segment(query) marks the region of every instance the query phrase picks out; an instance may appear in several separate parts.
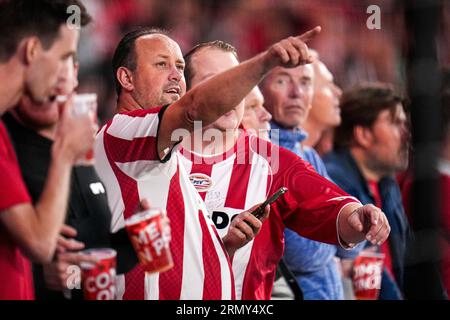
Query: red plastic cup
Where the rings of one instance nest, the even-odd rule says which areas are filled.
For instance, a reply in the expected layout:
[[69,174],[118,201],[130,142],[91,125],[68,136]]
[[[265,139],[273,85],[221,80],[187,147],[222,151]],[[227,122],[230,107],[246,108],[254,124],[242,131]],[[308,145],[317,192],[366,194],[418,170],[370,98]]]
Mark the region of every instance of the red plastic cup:
[[353,286],[356,300],[377,300],[381,286],[382,273],[385,255],[383,253],[379,253],[367,251],[362,251],[355,260],[353,271]]
[[[88,114],[91,118],[94,123],[98,122],[97,121],[97,94],[93,93],[86,94],[75,94],[73,101],[72,112],[75,116]],[[94,154],[93,149],[90,149],[84,156],[77,160],[76,165],[81,166],[90,166],[94,165]]]
[[116,279],[116,251],[108,248],[100,248],[96,249],[90,249],[82,251],[81,254],[89,255],[97,259],[98,263],[92,263],[82,262],[80,266],[82,270],[82,278],[84,298],[86,300],[115,300],[116,296],[115,277]]
[[164,226],[163,222],[163,218],[165,215],[165,211],[160,209],[151,209],[137,213],[124,221],[129,236],[140,261],[146,272],[150,273],[166,271],[173,267],[173,261],[169,245],[170,241],[170,234]]

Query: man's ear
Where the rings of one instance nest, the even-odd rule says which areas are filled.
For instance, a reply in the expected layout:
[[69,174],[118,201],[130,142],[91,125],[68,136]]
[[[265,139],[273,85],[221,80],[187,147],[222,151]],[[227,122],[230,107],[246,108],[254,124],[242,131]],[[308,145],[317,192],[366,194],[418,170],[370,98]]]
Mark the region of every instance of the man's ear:
[[355,126],[353,130],[353,134],[354,140],[357,144],[365,148],[369,147],[373,139],[373,134],[370,128],[363,126]]
[[134,90],[133,78],[131,70],[125,67],[119,67],[116,73],[116,77],[124,90],[130,91]]
[[24,60],[25,64],[29,64],[36,59],[38,53],[42,50],[42,46],[41,42],[38,37],[33,36],[33,37],[26,38],[24,41]]

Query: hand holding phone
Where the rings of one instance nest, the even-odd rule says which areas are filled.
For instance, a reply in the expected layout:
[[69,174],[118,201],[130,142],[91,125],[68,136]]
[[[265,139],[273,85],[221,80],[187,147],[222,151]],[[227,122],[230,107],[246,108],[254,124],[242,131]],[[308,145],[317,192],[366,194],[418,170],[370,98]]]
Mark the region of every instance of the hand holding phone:
[[287,192],[289,190],[285,187],[282,187],[270,197],[267,199],[258,207],[253,211],[251,213],[256,217],[259,219],[263,216],[264,210],[266,206],[271,204],[277,200],[279,196],[280,196]]

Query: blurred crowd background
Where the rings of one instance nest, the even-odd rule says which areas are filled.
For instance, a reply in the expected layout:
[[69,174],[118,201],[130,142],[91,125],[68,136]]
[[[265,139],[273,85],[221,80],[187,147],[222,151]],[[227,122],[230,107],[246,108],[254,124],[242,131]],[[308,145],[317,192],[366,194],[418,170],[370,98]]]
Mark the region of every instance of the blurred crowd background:
[[[111,61],[114,50],[121,37],[128,31],[140,26],[153,26],[166,29],[171,33],[171,37],[179,43],[183,52],[187,52],[192,46],[200,42],[219,39],[229,42],[237,48],[241,61],[266,49],[268,45],[291,35],[297,35],[317,25],[322,26],[322,34],[309,44],[320,53],[321,58],[333,73],[339,86],[345,90],[356,83],[375,80],[394,83],[400,90],[405,88],[405,66],[409,35],[405,28],[403,1],[390,0],[222,0],[82,0],[94,18],[94,23],[83,30],[79,49],[80,73],[80,83],[79,92],[97,92],[99,96],[99,118],[102,123],[113,116],[116,98],[111,67]],[[438,58],[441,65],[450,64],[450,2],[444,0],[438,45]],[[366,22],[370,14],[366,9],[371,5],[377,5],[381,10],[381,29],[368,29]]]

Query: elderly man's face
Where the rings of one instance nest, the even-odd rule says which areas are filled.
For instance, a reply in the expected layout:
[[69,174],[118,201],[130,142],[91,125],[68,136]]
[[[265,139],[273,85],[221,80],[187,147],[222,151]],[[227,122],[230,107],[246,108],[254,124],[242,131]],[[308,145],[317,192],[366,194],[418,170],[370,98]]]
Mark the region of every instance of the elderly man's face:
[[305,65],[290,69],[278,67],[272,70],[263,83],[261,87],[265,101],[264,105],[271,114],[274,121],[286,128],[301,127],[304,123],[311,107],[313,92],[313,80],[314,74],[312,65]]

